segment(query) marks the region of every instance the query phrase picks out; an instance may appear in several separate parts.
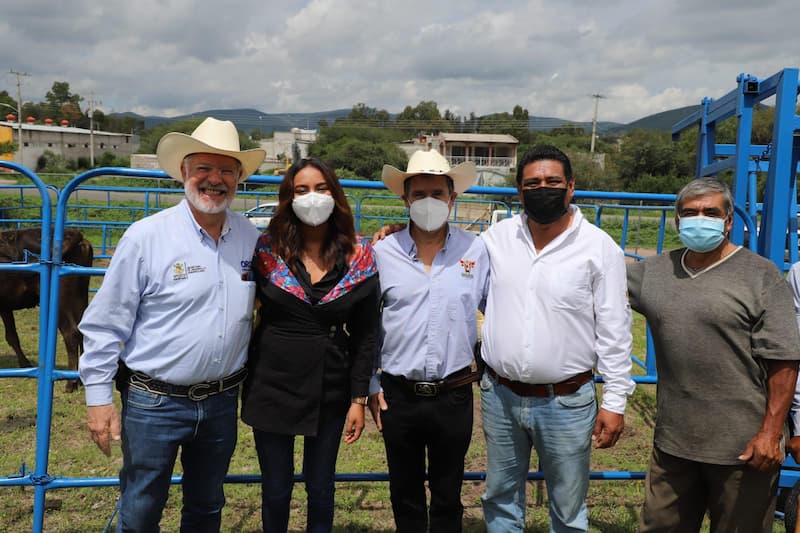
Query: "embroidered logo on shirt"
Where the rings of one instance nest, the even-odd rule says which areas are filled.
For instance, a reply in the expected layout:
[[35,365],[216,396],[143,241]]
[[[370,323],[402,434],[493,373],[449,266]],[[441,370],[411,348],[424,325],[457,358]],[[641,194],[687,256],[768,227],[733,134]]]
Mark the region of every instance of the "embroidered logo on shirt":
[[462,277],[471,278],[473,277],[472,270],[475,266],[476,262],[473,260],[461,259],[459,264],[463,267]]
[[173,265],[173,280],[178,280],[187,279],[188,275],[185,263],[178,262]]
[[173,281],[189,279],[187,277],[191,274],[201,273],[206,271],[207,267],[203,265],[188,265],[184,262],[176,262],[173,266]]

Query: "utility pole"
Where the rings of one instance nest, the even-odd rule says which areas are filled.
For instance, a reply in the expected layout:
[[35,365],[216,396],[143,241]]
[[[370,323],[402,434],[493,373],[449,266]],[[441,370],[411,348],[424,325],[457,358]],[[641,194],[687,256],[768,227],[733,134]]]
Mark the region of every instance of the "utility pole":
[[591,95],[595,100],[594,112],[592,124],[592,131],[591,138],[590,153],[594,153],[595,149],[596,133],[598,114],[599,101],[601,98],[605,98],[605,96],[598,93],[596,93]]
[[94,99],[94,93],[92,92],[90,97],[88,101],[89,107],[88,113],[90,120],[89,135],[90,133],[90,141],[89,145],[90,149],[90,165],[93,169],[95,165],[94,150],[93,125],[93,116],[95,104],[96,105],[100,103]]
[[15,71],[11,68],[9,72],[17,77],[17,110],[18,132],[19,154],[19,164],[24,165],[24,146],[22,120],[22,107],[21,84],[21,77],[26,76],[31,76],[28,73]]

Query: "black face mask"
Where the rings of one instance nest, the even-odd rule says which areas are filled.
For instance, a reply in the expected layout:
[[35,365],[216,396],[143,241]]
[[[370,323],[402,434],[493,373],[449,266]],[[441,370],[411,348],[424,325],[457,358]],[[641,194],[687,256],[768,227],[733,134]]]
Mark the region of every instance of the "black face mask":
[[527,215],[534,221],[541,224],[548,224],[554,222],[566,213],[565,201],[567,188],[543,187],[529,189],[523,189],[523,194],[524,208]]

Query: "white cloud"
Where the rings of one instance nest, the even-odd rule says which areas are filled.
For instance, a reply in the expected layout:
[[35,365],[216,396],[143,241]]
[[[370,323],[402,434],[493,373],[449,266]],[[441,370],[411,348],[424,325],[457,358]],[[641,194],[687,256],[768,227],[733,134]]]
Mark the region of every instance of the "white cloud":
[[[317,111],[349,107],[358,102],[395,112],[424,100],[436,100],[440,107],[463,115],[509,111],[519,103],[533,114],[577,120],[591,119],[595,92],[608,96],[600,103],[600,120],[627,122],[671,108],[698,103],[703,96],[719,97],[733,89],[740,71],[764,77],[786,67],[797,67],[800,42],[795,36],[795,0],[768,0],[757,3],[741,0],[651,0],[612,0],[602,3],[572,0],[555,3],[542,0],[372,2],[360,0],[324,0],[271,2],[238,0],[223,3],[170,0],[52,2],[29,0],[4,6],[0,32],[4,37],[0,65],[32,74],[23,81],[23,99],[40,101],[55,81],[69,81],[72,90],[86,97],[93,93],[105,111],[131,111],[147,114],[179,114],[216,108],[249,107],[268,112]],[[0,87],[16,95],[15,78],[6,74]]]

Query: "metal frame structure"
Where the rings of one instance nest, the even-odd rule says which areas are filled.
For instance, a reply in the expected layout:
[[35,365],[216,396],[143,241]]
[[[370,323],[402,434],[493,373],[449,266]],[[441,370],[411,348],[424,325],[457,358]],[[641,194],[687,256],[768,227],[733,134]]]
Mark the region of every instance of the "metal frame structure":
[[[734,174],[734,191],[737,217],[734,224],[734,242],[742,242],[746,226],[749,230],[751,246],[782,268],[786,268],[785,250],[789,241],[792,262],[797,259],[796,174],[800,144],[794,134],[800,127],[800,120],[795,113],[798,90],[798,69],[786,69],[771,77],[761,80],[745,74],[739,76],[737,89],[716,101],[705,99],[701,110],[673,127],[675,139],[684,130],[695,125],[699,126],[697,176],[714,175],[729,168]],[[112,168],[94,169],[73,179],[58,195],[55,220],[51,220],[52,205],[46,186],[34,173],[15,163],[0,161],[0,167],[8,168],[30,178],[41,195],[42,252],[38,262],[24,265],[0,264],[0,270],[27,271],[40,274],[39,367],[31,369],[0,369],[0,377],[25,377],[38,379],[35,466],[31,473],[23,463],[18,474],[0,478],[0,486],[31,486],[35,487],[32,531],[43,531],[46,491],[58,488],[116,486],[119,482],[117,478],[70,478],[53,476],[48,473],[54,380],[77,378],[76,372],[57,370],[55,364],[59,295],[58,287],[61,275],[103,275],[104,269],[62,264],[61,249],[67,218],[67,201],[80,184],[94,176],[165,177],[162,172]],[[595,223],[600,225],[603,208],[623,209],[622,245],[625,245],[630,213],[642,209],[661,209],[658,249],[660,253],[667,219],[676,196],[635,193],[616,193],[576,191],[577,200],[593,200],[601,204],[595,206]],[[775,95],[776,101],[772,144],[760,146],[750,144],[754,104]],[[738,118],[736,146],[716,144],[716,123],[734,116]],[[656,383],[655,362],[648,333],[648,352],[645,360],[634,357],[634,362],[645,370],[646,375],[633,378],[640,383]],[[338,473],[336,481],[387,481],[387,473]],[[766,193],[762,205],[756,199],[755,175],[761,170],[761,162],[768,162]],[[591,472],[590,479],[644,479],[644,472]],[[513,196],[517,191],[511,188],[473,187],[468,193]],[[258,474],[228,475],[227,483],[257,483],[261,478]],[[383,189],[382,183],[342,180],[345,188]],[[783,471],[781,478],[781,486],[792,486],[800,477],[800,473]],[[277,183],[281,177],[252,177],[250,183]],[[464,475],[466,480],[484,480],[484,472],[469,472]],[[542,472],[531,472],[528,479],[542,479]],[[172,483],[181,483],[181,476],[173,476]],[[661,204],[642,208],[642,202]],[[361,217],[359,203],[354,214]],[[756,244],[755,228],[760,228]],[[619,204],[602,204],[607,201]]]
[[[798,81],[798,68],[786,68],[767,78],[760,79],[749,74],[741,74],[736,78],[738,88],[715,100],[710,98],[703,99],[700,110],[674,125],[672,129],[673,140],[677,140],[683,131],[694,127],[698,129],[696,177],[714,176],[724,171],[731,171],[733,175],[733,193],[736,206],[750,218],[751,225],[741,219],[733,221],[732,241],[741,244],[744,239],[744,224],[758,228],[756,251],[771,260],[783,271],[788,269],[789,264],[797,260],[797,207],[796,180],[800,140],[795,134],[800,128],[800,118],[797,114]],[[754,109],[765,100],[775,96],[774,117],[771,142],[766,145],[752,143]],[[736,120],[736,144],[720,144],[716,142],[718,124],[734,116]],[[765,170],[767,174],[763,202],[757,201],[756,174]]]
[[[0,369],[0,377],[30,377],[38,379],[36,442],[36,460],[33,472],[29,472],[23,462],[18,473],[0,478],[0,488],[11,486],[35,486],[32,531],[43,532],[46,494],[52,489],[118,486],[119,480],[115,477],[67,477],[50,474],[48,470],[49,460],[54,381],[77,378],[76,371],[60,370],[55,367],[60,278],[65,275],[104,275],[105,269],[64,264],[60,253],[67,222],[68,200],[84,181],[97,176],[157,177],[164,176],[161,172],[113,168],[102,168],[89,171],[76,177],[60,192],[53,219],[54,229],[50,231],[51,205],[43,183],[35,174],[13,163],[0,162],[0,166],[4,166],[20,172],[32,179],[42,192],[43,253],[38,263],[19,265],[0,264],[0,270],[20,270],[40,272],[42,279],[40,322],[39,367],[32,369]],[[660,212],[659,252],[666,226],[666,212],[672,209],[675,195],[659,195],[632,193],[613,193],[576,191],[577,201],[594,201],[595,223],[600,223],[603,209],[623,209],[622,242],[626,240],[629,229],[629,210],[642,210],[641,202],[660,203],[648,207]],[[590,473],[590,480],[644,480],[644,471],[595,471]],[[336,482],[365,481],[389,481],[386,472],[336,473]],[[651,355],[642,359],[633,355],[634,364],[643,369],[647,374],[634,376],[637,383],[656,383],[654,360]],[[473,187],[467,193],[508,196],[517,194],[514,188]],[[342,185],[349,189],[386,189],[381,182],[342,180]],[[234,474],[226,477],[226,483],[256,483],[261,480],[259,474]],[[281,177],[252,177],[249,183],[274,184],[280,182]],[[477,481],[485,480],[485,472],[466,472],[463,479]],[[542,480],[542,471],[531,471],[527,478],[531,480]],[[354,215],[362,218],[361,204],[357,202]],[[172,484],[182,483],[181,476],[172,476]],[[303,474],[297,474],[296,481],[303,481]]]
[[[741,244],[744,238],[744,225],[748,228],[751,249],[774,262],[781,271],[787,271],[798,258],[798,213],[797,190],[798,159],[800,155],[800,118],[797,113],[800,82],[797,68],[786,68],[764,79],[742,73],[737,78],[737,88],[717,100],[703,99],[701,109],[675,125],[672,130],[673,139],[677,140],[683,131],[696,126],[698,130],[696,177],[713,176],[725,171],[731,171],[733,176],[733,193],[736,210],[743,216],[733,222],[732,241]],[[763,101],[774,96],[775,100],[771,142],[766,145],[752,143],[754,109]],[[779,479],[779,490],[786,490],[800,483],[800,467],[788,456],[782,467]],[[736,144],[717,144],[716,137],[718,124],[734,116],[736,120]],[[757,175],[766,171],[766,180],[763,198],[759,203],[756,183]],[[648,331],[648,353],[650,353],[650,340]]]

